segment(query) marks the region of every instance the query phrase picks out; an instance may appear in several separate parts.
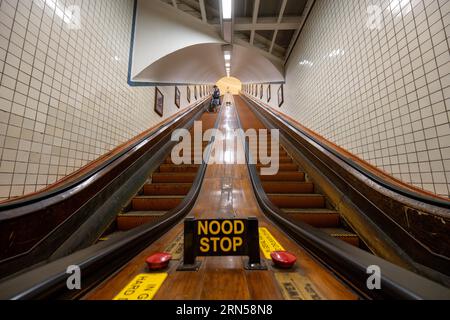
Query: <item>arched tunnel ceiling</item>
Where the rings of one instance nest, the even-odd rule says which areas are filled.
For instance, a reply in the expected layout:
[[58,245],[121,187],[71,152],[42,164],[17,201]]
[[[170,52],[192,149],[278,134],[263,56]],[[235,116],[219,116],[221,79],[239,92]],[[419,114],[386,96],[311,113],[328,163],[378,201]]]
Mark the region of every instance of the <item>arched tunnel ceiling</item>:
[[225,74],[225,69],[223,61],[223,54],[221,44],[199,44],[182,49],[168,55],[156,61],[145,69],[135,78],[135,80],[164,83],[214,83]]
[[[176,9],[171,6],[156,0],[139,0],[137,9],[132,63],[131,68],[131,81],[147,83],[185,84],[190,83],[214,83],[226,75],[225,64],[222,48],[225,43],[222,39],[219,30],[192,18],[188,15],[181,15]],[[270,60],[253,48],[236,45],[233,45],[231,75],[245,83],[254,82],[277,82],[284,81],[282,64]]]
[[[134,80],[162,83],[214,83],[226,75],[224,58],[221,44],[200,44],[181,49],[162,58],[145,68]],[[278,82],[283,81],[283,77],[280,71],[267,59],[260,55],[256,55],[251,49],[238,46],[234,46],[232,56],[232,75],[245,83],[250,82]]]
[[284,81],[284,76],[281,70],[279,69],[263,55],[259,54],[250,48],[234,45],[233,47],[232,62],[231,75],[239,79],[244,83],[250,83],[257,82],[261,83],[272,82],[280,82]]

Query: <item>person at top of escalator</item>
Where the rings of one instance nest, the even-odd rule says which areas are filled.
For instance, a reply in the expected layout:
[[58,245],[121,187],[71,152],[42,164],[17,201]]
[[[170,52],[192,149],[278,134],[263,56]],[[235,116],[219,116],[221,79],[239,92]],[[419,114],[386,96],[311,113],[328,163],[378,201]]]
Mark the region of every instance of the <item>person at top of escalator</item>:
[[218,112],[218,109],[221,103],[220,100],[221,95],[220,90],[218,87],[219,86],[214,86],[214,90],[213,92],[211,106],[212,110],[210,111],[214,112]]

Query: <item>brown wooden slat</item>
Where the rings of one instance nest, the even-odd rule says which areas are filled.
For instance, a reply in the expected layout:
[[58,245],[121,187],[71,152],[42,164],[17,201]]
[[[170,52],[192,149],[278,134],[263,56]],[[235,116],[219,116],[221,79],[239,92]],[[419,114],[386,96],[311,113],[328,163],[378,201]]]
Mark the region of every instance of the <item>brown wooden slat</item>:
[[148,184],[144,186],[143,190],[143,194],[148,196],[155,195],[187,195],[187,194],[191,188],[192,184],[190,183],[155,183],[151,184]]
[[153,214],[145,214],[147,215],[140,214],[130,213],[118,216],[116,220],[117,228],[120,231],[126,231],[131,230],[139,226],[152,222],[156,221],[163,216],[164,212],[156,212]]
[[287,193],[306,193],[310,194],[314,193],[314,184],[309,182],[284,182],[280,183],[278,180],[273,182],[263,182],[262,184],[264,189],[266,193],[274,193],[278,194]]
[[171,173],[154,173],[152,177],[152,182],[157,183],[191,183],[195,180],[196,174],[197,173],[175,173],[177,174]]
[[132,201],[132,206],[133,210],[138,211],[157,211],[170,210],[176,207],[182,202],[183,198],[182,196],[175,196],[163,198],[164,197],[155,197],[144,196],[140,197],[135,197]]
[[287,209],[283,210],[286,214],[288,218],[294,221],[300,221],[311,225],[318,228],[337,228],[340,224],[340,217],[338,212],[336,211],[320,209],[312,209]]
[[281,208],[325,208],[325,200],[324,196],[317,194],[269,194],[269,199],[277,206]]
[[198,165],[180,165],[166,164],[162,164],[159,168],[159,172],[164,173],[168,173],[172,172],[175,173],[181,172],[179,173],[196,173],[198,170],[200,166]]
[[261,181],[265,182],[270,181],[291,181],[304,182],[305,180],[305,173],[299,172],[279,172],[278,174],[274,175],[264,175],[260,176],[261,180]]
[[[298,165],[297,165],[293,163],[279,163],[279,172],[298,172],[299,168]],[[266,165],[258,164],[257,167],[259,169],[264,167],[267,168],[271,166],[272,165]]]

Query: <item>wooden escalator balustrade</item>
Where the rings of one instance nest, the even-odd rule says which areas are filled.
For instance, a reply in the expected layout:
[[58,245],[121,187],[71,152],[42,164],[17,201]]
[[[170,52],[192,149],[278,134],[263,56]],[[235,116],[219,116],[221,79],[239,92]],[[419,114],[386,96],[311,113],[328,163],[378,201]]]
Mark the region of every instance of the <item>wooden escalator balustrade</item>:
[[[144,224],[162,219],[168,212],[178,206],[189,192],[191,188],[200,166],[199,164],[194,164],[194,157],[199,154],[194,153],[194,142],[192,139],[191,158],[191,164],[185,164],[177,165],[173,163],[171,153],[153,174],[151,174],[147,182],[143,187],[138,195],[135,196],[125,210],[117,217],[115,225],[115,231],[128,231]],[[203,132],[209,129],[213,126],[216,115],[210,114],[204,114],[201,119],[204,124]],[[202,147],[204,151],[209,142],[203,142]],[[193,140],[193,128],[190,132]]]
[[[300,221],[308,224],[320,229],[326,233],[334,237],[356,246],[360,246],[360,240],[358,236],[345,225],[339,214],[324,195],[318,192],[314,182],[308,180],[306,173],[303,171],[300,164],[296,163],[286,150],[280,145],[278,150],[279,162],[279,172],[275,175],[260,175],[260,179],[264,190],[273,204],[281,209],[289,219],[295,222]],[[266,129],[256,116],[252,112],[245,103],[237,103],[237,107],[241,121],[244,130],[251,129]],[[253,159],[258,158],[257,168],[260,169],[267,166],[261,164],[258,154],[258,149],[254,148],[250,150]],[[271,150],[271,146],[268,142],[268,150]],[[270,134],[268,138],[270,141]]]

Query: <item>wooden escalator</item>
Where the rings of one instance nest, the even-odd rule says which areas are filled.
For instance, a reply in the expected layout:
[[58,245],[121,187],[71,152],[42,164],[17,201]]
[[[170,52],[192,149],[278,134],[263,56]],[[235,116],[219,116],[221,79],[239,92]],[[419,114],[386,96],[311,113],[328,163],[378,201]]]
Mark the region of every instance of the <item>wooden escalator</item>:
[[[103,238],[107,238],[107,234],[127,231],[148,223],[157,221],[163,219],[168,212],[178,206],[188,194],[197,175],[200,165],[194,163],[194,157],[199,155],[195,148],[193,139],[194,135],[193,128],[190,130],[191,138],[191,163],[178,165],[173,163],[171,154],[167,155],[166,159],[160,165],[149,177],[146,183],[141,189],[139,193],[135,196],[118,216],[115,222],[108,230]],[[214,126],[218,114],[213,114],[205,113],[201,118],[203,133]],[[209,142],[202,142],[202,152],[206,147]]]
[[[324,195],[319,192],[314,182],[309,180],[307,175],[302,169],[301,164],[295,162],[284,147],[280,144],[279,149],[277,150],[279,158],[279,172],[275,175],[261,175],[261,170],[259,170],[262,187],[273,204],[281,209],[291,221],[306,223],[321,230],[330,235],[358,247],[363,245],[358,237],[345,223],[338,212]],[[266,128],[261,122],[252,112],[244,101],[240,98],[236,97],[236,106],[244,130],[251,129],[261,130]],[[261,164],[256,146],[250,150],[253,159],[258,159],[257,168],[260,169],[267,166]],[[271,151],[270,136],[270,132],[268,135],[268,150]]]

